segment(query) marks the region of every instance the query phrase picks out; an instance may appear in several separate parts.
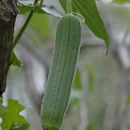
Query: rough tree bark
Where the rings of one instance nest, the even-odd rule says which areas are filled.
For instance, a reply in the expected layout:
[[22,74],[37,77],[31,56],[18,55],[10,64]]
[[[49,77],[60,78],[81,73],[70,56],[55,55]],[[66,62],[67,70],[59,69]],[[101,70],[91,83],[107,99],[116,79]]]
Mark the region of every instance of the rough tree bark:
[[16,2],[15,0],[0,0],[0,96],[2,96],[2,94],[5,90],[6,86],[6,82],[7,74],[9,69],[10,63],[10,59],[12,47],[13,36],[14,30],[14,26],[17,13]]

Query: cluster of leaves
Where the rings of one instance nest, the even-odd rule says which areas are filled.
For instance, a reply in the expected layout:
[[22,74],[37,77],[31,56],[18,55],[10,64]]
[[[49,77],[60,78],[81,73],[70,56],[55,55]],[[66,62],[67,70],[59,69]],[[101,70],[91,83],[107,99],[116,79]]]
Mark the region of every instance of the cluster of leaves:
[[[106,46],[108,49],[109,37],[105,28],[105,26],[102,19],[101,18],[97,9],[95,0],[59,0],[59,2],[66,13],[67,13],[69,4],[73,5],[72,6],[72,11],[74,14],[79,13],[85,18],[85,22],[86,24],[95,35],[99,38],[103,39],[105,41],[106,45]],[[48,6],[43,4],[43,0],[42,1],[39,5],[39,3],[36,3],[31,0],[26,0],[28,1],[23,0],[19,0],[18,3],[19,14],[21,14],[23,15],[35,9],[35,13],[51,15],[57,17],[62,17],[62,14],[52,5]],[[21,66],[21,62],[19,60],[16,56],[14,52],[15,51],[12,51],[11,56],[11,61],[12,65],[19,66]],[[114,2],[119,3],[130,3],[130,0],[113,0]]]
[[28,130],[29,126],[30,126],[23,116],[19,115],[19,113],[25,109],[24,106],[20,105],[17,100],[9,99],[8,100],[8,104],[7,106],[3,106],[3,98],[0,98],[0,118],[2,119],[2,123],[0,125],[2,129],[3,130]]
[[[72,8],[72,13],[78,15],[79,13],[85,18],[85,22],[86,24],[95,35],[100,38],[104,40],[106,44],[107,49],[108,48],[109,38],[107,32],[105,28],[105,26],[101,18],[97,9],[95,0],[59,0],[59,2],[63,8],[65,12],[65,14],[68,13],[68,8],[71,4]],[[19,14],[21,14],[23,15],[29,12],[44,14],[51,15],[57,17],[62,17],[61,13],[53,6],[51,5],[49,6],[45,5],[42,3],[43,1],[39,3],[34,2],[34,4],[32,0],[25,1],[23,0],[19,0],[18,3]],[[21,64],[20,61],[19,61],[13,51],[11,56],[12,64],[18,66],[22,65]],[[26,23],[22,26],[25,28],[25,26],[23,26],[27,23],[25,22]]]

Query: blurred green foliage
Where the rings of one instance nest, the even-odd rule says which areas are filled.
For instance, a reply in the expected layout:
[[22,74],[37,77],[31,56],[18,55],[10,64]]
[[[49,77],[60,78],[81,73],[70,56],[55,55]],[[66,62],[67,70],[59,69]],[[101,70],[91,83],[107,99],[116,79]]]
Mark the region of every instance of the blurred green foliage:
[[130,105],[130,94],[129,92],[126,102],[126,106]]
[[87,130],[95,130],[94,126],[91,122],[89,125],[88,123]]
[[38,35],[39,35],[44,39],[49,38],[50,34],[51,26],[50,27],[49,17],[47,15],[41,14],[34,14],[34,15],[31,20],[30,23],[31,26],[37,31]]
[[129,3],[130,1],[130,0],[114,0],[114,2],[121,3]]
[[81,75],[79,69],[77,69],[74,81],[74,88],[80,90],[81,90]]

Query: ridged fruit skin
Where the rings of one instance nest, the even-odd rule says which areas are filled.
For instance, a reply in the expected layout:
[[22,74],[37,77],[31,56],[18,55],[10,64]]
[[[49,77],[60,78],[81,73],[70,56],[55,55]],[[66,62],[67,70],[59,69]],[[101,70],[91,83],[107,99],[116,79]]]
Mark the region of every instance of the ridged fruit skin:
[[53,57],[51,66],[48,78],[44,97],[43,98],[41,109],[41,115],[42,125],[44,129],[48,129],[51,128],[51,130],[55,130],[59,128],[61,124],[67,107],[72,84],[73,84],[73,80],[75,75],[77,63],[78,55],[79,55],[81,38],[82,32],[80,20],[77,17],[70,14],[65,16],[61,18],[57,27],[55,44]]

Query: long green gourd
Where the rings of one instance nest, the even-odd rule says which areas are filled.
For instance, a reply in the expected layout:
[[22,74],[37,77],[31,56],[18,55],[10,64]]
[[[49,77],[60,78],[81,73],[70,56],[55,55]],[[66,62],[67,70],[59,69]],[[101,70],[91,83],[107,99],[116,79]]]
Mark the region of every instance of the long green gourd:
[[71,88],[75,74],[80,47],[81,35],[82,33],[80,20],[77,17],[70,14],[65,16],[61,18],[57,27],[56,38],[55,44],[54,53],[47,83],[44,97],[43,98],[41,110],[41,114],[42,126],[45,130],[58,130],[62,122],[68,103]]

